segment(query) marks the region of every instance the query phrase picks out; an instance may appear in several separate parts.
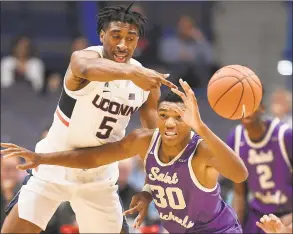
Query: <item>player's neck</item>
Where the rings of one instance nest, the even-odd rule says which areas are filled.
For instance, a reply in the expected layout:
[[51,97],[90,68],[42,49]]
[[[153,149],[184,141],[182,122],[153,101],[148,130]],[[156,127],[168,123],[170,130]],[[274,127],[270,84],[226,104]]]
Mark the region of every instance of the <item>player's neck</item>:
[[190,141],[190,137],[188,138],[187,138],[183,141],[180,143],[173,146],[167,145],[162,142],[162,143],[159,149],[159,155],[158,155],[160,159],[163,163],[167,163],[174,159],[177,155],[181,153],[182,151],[186,146],[189,142]]
[[246,127],[247,132],[250,139],[251,140],[256,142],[263,138],[263,137],[267,130],[268,126],[266,122],[265,121],[261,121],[261,122]]

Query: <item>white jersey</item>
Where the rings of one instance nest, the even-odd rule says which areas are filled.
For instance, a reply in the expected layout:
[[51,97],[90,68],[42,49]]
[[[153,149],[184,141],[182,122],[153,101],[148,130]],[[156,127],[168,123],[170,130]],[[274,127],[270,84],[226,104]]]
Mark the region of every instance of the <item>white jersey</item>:
[[[136,86],[135,84],[128,80],[117,80],[108,82],[91,82],[85,87],[77,91],[69,91],[64,84],[63,89],[54,117],[53,123],[46,138],[40,141],[36,147],[36,152],[50,152],[61,151],[79,148],[98,146],[106,143],[118,141],[124,137],[126,128],[130,120],[131,115],[147,100],[149,93]],[[44,165],[39,166],[36,170],[33,170],[33,174],[42,179],[58,183],[77,183],[104,182],[109,181],[116,183],[119,175],[118,166],[118,162],[113,164],[89,170],[75,169],[56,166]],[[91,46],[85,50],[93,50],[97,52],[102,56],[102,46]],[[137,61],[131,58],[129,63],[139,66],[142,65]]]

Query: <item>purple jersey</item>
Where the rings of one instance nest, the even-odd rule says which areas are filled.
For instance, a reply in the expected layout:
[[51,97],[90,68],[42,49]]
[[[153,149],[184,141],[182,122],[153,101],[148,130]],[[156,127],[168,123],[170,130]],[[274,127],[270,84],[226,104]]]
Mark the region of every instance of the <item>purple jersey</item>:
[[145,166],[148,183],[152,191],[152,196],[164,228],[170,233],[241,233],[242,230],[239,224],[235,213],[222,199],[220,195],[220,188],[218,183],[214,188],[210,189],[203,187],[198,181],[194,173],[191,165],[191,161],[196,151],[197,146],[203,140],[197,135],[192,133],[192,138],[183,151],[167,164],[160,161],[158,154],[161,143],[160,131],[156,130],[149,148],[148,154],[145,159]]
[[252,142],[249,138],[247,132],[241,124],[237,126],[229,137],[228,143],[243,160],[249,172],[248,183],[248,187],[254,198],[250,202],[250,208],[255,210],[264,214],[271,213],[289,213],[292,209],[292,166],[291,162],[292,158],[292,130],[288,125],[283,123],[278,118],[273,120],[267,120],[268,127],[265,136],[258,142]]

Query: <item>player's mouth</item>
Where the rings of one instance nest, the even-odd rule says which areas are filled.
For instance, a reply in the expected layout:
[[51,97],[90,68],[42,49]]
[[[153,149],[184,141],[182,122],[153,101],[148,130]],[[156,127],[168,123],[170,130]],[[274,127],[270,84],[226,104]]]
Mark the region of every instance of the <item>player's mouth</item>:
[[171,140],[176,138],[177,137],[177,133],[176,132],[168,131],[166,133],[165,131],[164,137],[167,139]]
[[125,63],[127,60],[128,54],[124,53],[114,53],[114,60],[119,63]]

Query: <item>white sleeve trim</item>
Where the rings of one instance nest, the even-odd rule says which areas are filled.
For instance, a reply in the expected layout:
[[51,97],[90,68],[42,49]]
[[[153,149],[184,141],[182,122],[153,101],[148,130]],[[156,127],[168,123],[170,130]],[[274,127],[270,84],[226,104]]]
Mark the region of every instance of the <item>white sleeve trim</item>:
[[150,143],[145,156],[144,159],[144,171],[146,174],[146,162],[149,154],[152,148],[156,138],[158,134],[158,130],[157,128],[154,132]]
[[196,146],[194,151],[192,153],[188,160],[188,166],[190,175],[193,182],[197,188],[205,192],[211,192],[215,191],[216,187],[217,189],[218,183],[216,183],[215,187],[210,189],[205,187],[202,185],[200,183],[195,175],[195,174],[192,168],[192,160],[196,151],[196,150],[198,146],[203,140],[204,139],[199,139]]
[[279,131],[278,138],[281,151],[283,157],[285,161],[291,172],[292,173],[293,171],[292,166],[289,159],[286,148],[284,135],[286,131],[286,130],[290,129],[288,125],[286,124],[285,124],[281,126]]

